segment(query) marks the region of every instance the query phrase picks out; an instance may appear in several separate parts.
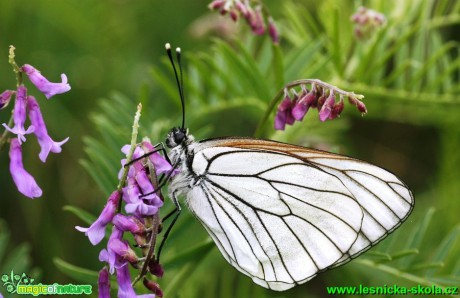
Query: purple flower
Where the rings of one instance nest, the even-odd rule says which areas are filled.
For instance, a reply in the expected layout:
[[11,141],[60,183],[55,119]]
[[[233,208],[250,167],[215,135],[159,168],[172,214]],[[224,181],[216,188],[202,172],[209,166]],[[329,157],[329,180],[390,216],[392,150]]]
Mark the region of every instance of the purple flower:
[[42,191],[38,185],[33,177],[24,169],[22,159],[22,152],[21,145],[18,139],[12,139],[11,141],[9,154],[10,158],[10,171],[13,179],[19,191],[24,195],[30,198],[36,198],[42,196]]
[[9,103],[13,94],[16,92],[11,90],[7,90],[0,94],[0,109],[2,109],[8,106]]
[[108,245],[108,250],[110,250],[116,255],[122,258],[123,262],[126,261],[132,264],[135,264],[139,262],[138,258],[135,252],[132,250],[127,241],[123,241],[119,239],[115,238],[113,238],[109,240]]
[[145,225],[138,219],[132,216],[127,216],[120,214],[116,214],[113,219],[112,222],[119,230],[124,231],[128,231],[134,234],[144,234],[146,231]]
[[149,265],[149,270],[152,275],[162,278],[164,274],[164,269],[162,265],[158,263],[158,261],[152,259],[148,265]]
[[118,285],[119,285],[118,293],[118,297],[121,298],[132,298],[136,297],[151,298],[155,298],[155,294],[136,295],[131,283],[131,277],[130,275],[128,266],[122,266],[121,268],[117,268],[116,272],[117,276]]
[[363,102],[354,97],[349,97],[349,102],[357,107],[359,111],[363,114],[365,114],[367,113],[367,109]]
[[127,264],[126,260],[124,260],[118,256],[109,244],[111,241],[116,240],[121,240],[124,232],[115,227],[113,227],[111,235],[108,244],[107,249],[102,249],[99,255],[99,261],[108,263],[109,267],[110,274],[114,274],[115,268],[121,267]]
[[108,271],[106,267],[105,267],[99,272],[98,283],[98,297],[101,298],[110,298],[110,286],[109,275]]
[[275,119],[275,129],[278,130],[284,130],[286,124],[292,125],[293,124],[295,120],[293,116],[292,115],[292,110],[294,103],[286,93],[284,100],[279,105]]
[[279,42],[279,35],[272,19],[268,14],[268,10],[264,9],[262,2],[255,1],[257,6],[253,8],[250,1],[236,0],[214,0],[207,6],[212,10],[218,10],[222,16],[228,14],[232,20],[236,22],[241,17],[243,17],[251,28],[252,32],[257,35],[262,35],[266,33],[266,25],[268,22],[268,34],[275,45]]
[[159,208],[163,205],[163,203],[156,193],[149,195],[150,201],[140,198],[141,194],[139,186],[135,178],[133,177],[128,177],[127,182],[127,186],[123,188],[123,197],[126,203],[125,208],[126,212],[141,217],[153,215],[157,213]]
[[163,297],[163,292],[158,284],[158,283],[155,282],[144,278],[143,281],[144,286],[151,291],[157,296],[159,297]]
[[335,97],[333,93],[331,91],[331,93],[326,99],[320,110],[319,115],[320,120],[323,122],[327,120],[331,114],[333,108],[335,103]]
[[32,124],[27,130],[23,127],[26,119],[27,97],[27,89],[22,84],[18,87],[13,116],[15,126],[13,128],[9,128],[6,123],[3,123],[3,126],[9,131],[14,134],[18,136],[19,143],[26,141],[25,134],[29,134],[34,131],[34,127]]
[[297,102],[292,110],[292,115],[296,121],[302,121],[304,117],[308,111],[311,106],[315,103],[316,99],[316,95],[314,91],[307,92],[307,90],[306,89],[303,93],[304,95],[300,97],[300,98]]
[[356,13],[351,17],[351,21],[355,23],[354,33],[355,31],[355,36],[359,39],[367,39],[371,37],[377,30],[385,24],[386,20],[384,15],[374,10],[363,7],[360,7]]
[[[162,174],[166,174],[171,172],[172,170],[172,165],[162,156],[157,152],[154,153],[149,155],[149,159],[152,163],[154,165],[155,171],[157,176]],[[155,150],[154,146],[151,143],[143,141],[145,142],[142,142],[142,146],[144,149],[144,151],[150,152]],[[171,174],[172,177],[178,173],[179,173],[179,169],[175,168]]]
[[338,117],[340,115],[344,108],[344,104],[343,99],[341,96],[339,102],[335,103],[332,109],[331,113],[329,117],[329,119],[334,119]]
[[85,232],[85,234],[93,245],[97,244],[104,238],[106,225],[111,222],[116,212],[118,204],[120,200],[121,193],[115,190],[110,196],[108,200],[106,205],[98,218],[89,228],[85,228],[77,226],[76,229],[82,232]]
[[138,163],[134,163],[133,168],[134,166],[134,177],[139,188],[142,194],[147,196],[141,198],[145,200],[150,201],[154,201],[160,198],[154,192],[155,190],[149,177],[146,170],[142,164]]
[[279,44],[279,33],[273,20],[271,17],[269,17],[268,22],[268,29],[269,35],[271,38],[273,43],[275,44]]
[[49,152],[60,153],[62,150],[61,146],[68,141],[68,137],[62,141],[58,142],[53,141],[48,134],[46,126],[41,113],[40,108],[36,100],[33,96],[28,96],[27,101],[29,112],[29,117],[31,122],[34,127],[34,133],[36,136],[41,148],[41,152],[39,153],[39,157],[42,162],[45,162]]
[[[136,147],[133,154],[132,159],[133,160],[139,158],[145,154],[143,150],[141,148],[137,147]],[[121,164],[122,168],[120,170],[118,174],[118,179],[121,179],[124,170],[124,166],[126,165],[127,160],[126,158],[121,160]],[[130,145],[124,145],[121,150],[127,156],[130,150]],[[133,167],[129,167],[128,172],[129,170],[128,175],[132,176],[134,171]]]
[[253,15],[249,21],[251,27],[254,34],[259,35],[263,35],[265,32],[265,27],[264,20],[262,14],[262,10],[261,6],[257,6],[255,12],[253,12]]
[[219,9],[223,8],[223,7],[226,2],[226,0],[215,0],[208,5],[209,9],[213,10],[215,9]]
[[65,74],[61,74],[62,83],[53,83],[48,81],[39,71],[29,64],[25,64],[22,69],[28,76],[30,80],[47,98],[48,99],[57,94],[61,94],[66,92],[70,90],[71,88],[67,82],[67,78]]

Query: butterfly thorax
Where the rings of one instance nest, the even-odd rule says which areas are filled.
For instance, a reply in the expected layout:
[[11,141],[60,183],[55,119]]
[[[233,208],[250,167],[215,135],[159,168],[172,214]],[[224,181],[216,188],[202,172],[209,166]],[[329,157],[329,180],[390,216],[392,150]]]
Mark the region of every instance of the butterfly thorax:
[[193,136],[187,133],[189,131],[181,128],[174,128],[167,134],[166,145],[171,149],[168,155],[173,166],[179,169],[179,173],[172,178],[169,188],[172,191],[176,192],[176,195],[185,194],[188,192],[191,186],[190,183],[194,180],[193,173],[191,170],[191,163],[193,160],[194,150],[196,143]]

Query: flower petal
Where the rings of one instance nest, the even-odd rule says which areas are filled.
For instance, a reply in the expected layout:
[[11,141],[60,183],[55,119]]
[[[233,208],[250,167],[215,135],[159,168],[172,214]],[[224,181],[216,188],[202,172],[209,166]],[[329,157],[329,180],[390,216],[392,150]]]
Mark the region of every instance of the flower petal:
[[105,236],[105,229],[107,225],[111,222],[116,212],[121,195],[119,191],[114,191],[110,196],[106,205],[97,220],[88,228],[76,227],[76,229],[82,232],[85,232],[85,235],[89,237],[90,242],[94,245],[98,244]]
[[22,151],[20,143],[18,139],[12,139],[11,141],[9,154],[10,158],[10,171],[13,179],[19,191],[24,195],[28,197],[33,199],[42,196],[42,190],[37,184],[34,178],[24,169],[22,159]]
[[16,95],[15,105],[13,113],[14,127],[12,128],[8,127],[7,124],[3,123],[3,126],[9,131],[14,134],[18,135],[19,144],[26,141],[25,135],[34,132],[34,127],[32,124],[27,130],[23,127],[26,119],[27,97],[27,89],[22,85],[20,85],[17,90],[17,97]]
[[22,69],[28,76],[30,80],[37,88],[41,92],[45,95],[48,99],[57,94],[61,94],[66,92],[70,90],[71,88],[67,82],[67,78],[65,74],[61,74],[61,83],[53,83],[48,81],[39,71],[29,64],[25,64]]
[[101,298],[110,298],[110,283],[108,270],[105,266],[99,273],[98,282],[98,297]]
[[68,137],[62,141],[58,142],[53,141],[49,135],[37,101],[33,96],[28,96],[27,100],[27,104],[29,109],[29,117],[31,122],[34,127],[34,133],[39,143],[41,148],[41,152],[39,153],[39,157],[42,162],[45,162],[47,157],[50,152],[56,153],[60,153],[62,150],[61,146],[66,143],[69,139]]

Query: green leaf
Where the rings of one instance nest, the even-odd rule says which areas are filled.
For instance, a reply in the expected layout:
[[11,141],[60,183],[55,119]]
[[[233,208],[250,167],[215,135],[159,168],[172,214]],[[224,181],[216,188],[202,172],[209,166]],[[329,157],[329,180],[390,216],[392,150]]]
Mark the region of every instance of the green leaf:
[[[439,263],[444,262],[447,257],[447,256],[453,247],[456,243],[460,235],[460,226],[457,226],[446,236],[436,250],[432,259],[433,264],[434,263]],[[428,270],[426,274],[426,276],[431,277],[433,277],[436,270]]]
[[21,273],[26,272],[30,265],[30,259],[29,255],[30,251],[30,248],[28,244],[23,243],[18,246],[8,254],[3,263],[2,268],[4,272],[8,271],[13,270],[17,273],[19,272]]
[[272,70],[274,74],[275,78],[276,85],[279,89],[280,88],[285,84],[284,71],[284,65],[283,60],[284,60],[281,48],[277,45],[273,45],[273,55],[274,53],[272,60],[273,69]]
[[67,205],[63,207],[63,210],[72,213],[82,220],[83,220],[83,222],[89,225],[93,223],[96,219],[97,217],[82,209],[74,206],[68,205]]
[[164,263],[164,267],[170,269],[179,268],[187,264],[196,264],[210,252],[216,245],[209,239],[203,243],[176,256],[169,260]]
[[[1,219],[0,220],[0,262],[3,258],[4,260],[5,253],[10,240],[10,232],[5,222]],[[0,273],[1,275],[1,271]]]
[[420,271],[430,269],[436,268],[435,269],[443,268],[446,265],[442,262],[431,262],[433,263],[429,263],[417,264],[407,269],[410,271]]
[[65,261],[59,258],[53,258],[53,262],[59,270],[63,273],[79,282],[87,284],[96,285],[97,283],[99,272],[91,270],[76,266]]

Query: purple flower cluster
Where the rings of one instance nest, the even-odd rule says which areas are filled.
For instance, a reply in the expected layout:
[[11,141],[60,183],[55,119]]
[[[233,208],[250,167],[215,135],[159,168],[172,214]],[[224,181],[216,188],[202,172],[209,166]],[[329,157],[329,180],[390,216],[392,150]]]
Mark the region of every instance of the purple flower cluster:
[[[68,141],[69,137],[59,142],[55,142],[49,135],[38,103],[34,97],[27,94],[27,89],[24,85],[20,84],[16,91],[8,90],[4,91],[0,96],[0,108],[5,108],[15,94],[15,102],[13,112],[13,117],[14,127],[9,127],[5,122],[3,125],[7,131],[18,136],[10,141],[10,171],[14,181],[19,191],[24,195],[30,198],[36,198],[42,196],[42,191],[34,179],[24,168],[22,160],[22,145],[26,140],[26,135],[33,133],[36,137],[41,148],[39,155],[40,161],[45,162],[50,152],[57,153],[61,152],[61,146]],[[63,83],[54,83],[50,82],[40,74],[40,72],[30,65],[26,64],[18,70],[26,73],[31,82],[49,99],[52,96],[66,92],[70,90],[70,86],[67,82],[66,76],[62,73]],[[26,128],[25,125],[28,116],[30,122],[30,126]]]
[[367,39],[371,37],[374,32],[385,24],[386,20],[384,15],[374,10],[364,7],[360,7],[356,13],[351,17],[352,22],[355,23],[355,27],[354,31],[355,35],[358,39]]
[[251,28],[252,32],[257,35],[262,35],[266,33],[268,28],[268,33],[274,44],[279,44],[279,33],[273,20],[263,8],[261,4],[257,4],[255,8],[252,7],[249,0],[214,0],[209,5],[210,10],[218,10],[223,15],[229,14],[232,20],[236,22],[241,17],[243,17]]
[[[109,274],[116,274],[118,285],[118,297],[162,297],[162,293],[157,283],[144,278],[143,282],[147,289],[151,290],[154,294],[142,295],[136,295],[132,285],[129,269],[129,264],[138,269],[141,262],[147,262],[151,274],[161,277],[163,273],[161,266],[154,260],[147,260],[139,258],[136,253],[123,238],[125,232],[131,233],[134,237],[137,247],[143,248],[148,247],[152,229],[148,226],[151,221],[152,216],[157,214],[159,210],[163,205],[163,201],[152,183],[149,167],[144,161],[148,159],[155,170],[155,177],[162,174],[175,174],[176,172],[168,161],[156,152],[145,157],[146,153],[154,151],[154,147],[148,142],[142,142],[141,146],[135,148],[132,158],[135,162],[129,165],[126,186],[119,190],[114,191],[109,197],[107,203],[96,221],[88,228],[76,227],[79,231],[84,232],[94,246],[103,240],[107,225],[112,224],[112,230],[106,249],[102,249],[99,256],[99,261],[107,263],[108,267],[101,270],[99,278],[99,297],[110,297],[110,291]],[[121,180],[126,163],[126,159],[121,159],[122,168],[119,175]],[[121,149],[127,156],[131,146],[127,145]],[[117,212],[123,201],[125,214]]]
[[[328,89],[318,84],[316,86],[313,82],[311,90],[309,90],[302,86],[301,92],[298,94],[295,90],[291,90],[292,96],[286,88],[284,94],[284,98],[279,105],[275,116],[274,127],[277,130],[284,130],[286,125],[293,125],[297,121],[302,121],[310,108],[316,108],[319,112],[319,119],[323,122],[329,119],[334,119],[339,117],[344,108],[344,102],[343,97],[346,96],[351,104],[355,105],[362,114],[368,113],[364,103],[350,93],[343,95],[341,90]],[[336,92],[339,97],[339,101],[336,100]]]

